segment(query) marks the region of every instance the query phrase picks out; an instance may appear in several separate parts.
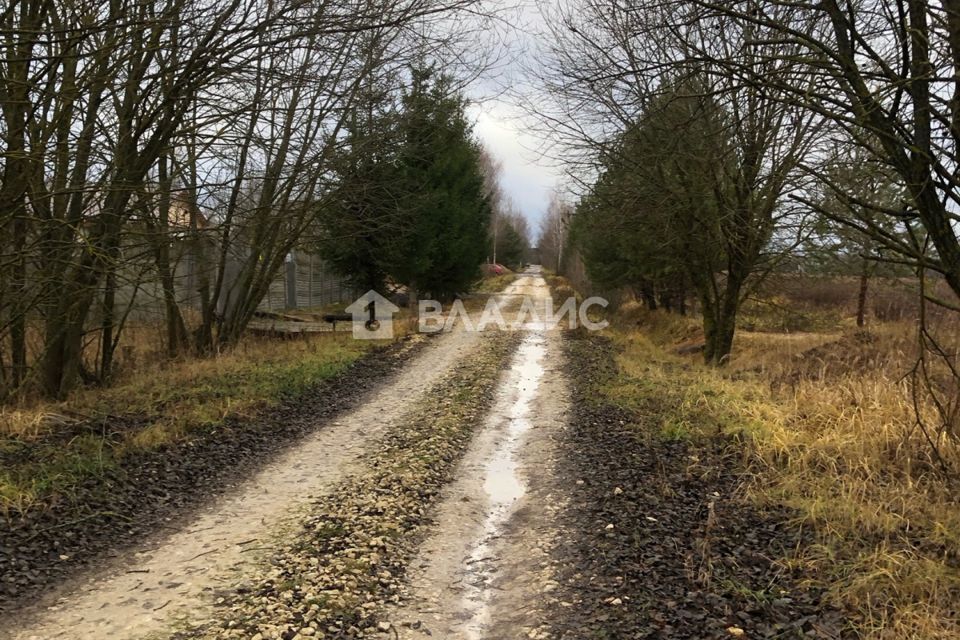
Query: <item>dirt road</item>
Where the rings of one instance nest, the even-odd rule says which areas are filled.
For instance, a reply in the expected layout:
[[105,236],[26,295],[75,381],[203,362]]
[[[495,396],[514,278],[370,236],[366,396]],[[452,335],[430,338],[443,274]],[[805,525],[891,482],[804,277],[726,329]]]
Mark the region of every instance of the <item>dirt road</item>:
[[[404,604],[385,616],[398,629],[399,637],[412,640],[430,637],[471,640],[486,638],[538,637],[538,630],[531,626],[540,595],[554,586],[548,555],[553,533],[553,517],[560,505],[553,492],[554,438],[565,423],[568,406],[568,392],[558,331],[531,322],[519,330],[526,333],[501,384],[498,396],[483,428],[475,438],[461,465],[456,480],[446,491],[433,525],[412,568]],[[550,294],[542,278],[535,275],[519,279],[505,293],[528,296],[539,303]]]
[[[57,637],[113,639],[159,637],[217,615],[214,610],[221,592],[230,591],[295,535],[310,501],[334,489],[344,478],[364,472],[364,463],[386,434],[411,421],[410,410],[460,363],[468,362],[481,345],[483,333],[455,329],[435,338],[398,374],[368,396],[359,407],[327,425],[318,424],[314,435],[269,463],[260,473],[202,512],[192,522],[121,557],[43,611],[22,611],[10,625],[14,640]],[[442,550],[433,562],[417,561],[406,606],[394,612],[398,622],[408,619],[414,628],[422,610],[442,605],[443,613],[429,624],[449,630],[445,637],[481,637],[498,607],[499,595],[514,589],[532,591],[536,585],[519,580],[492,588],[508,575],[495,559],[501,554],[539,561],[534,527],[523,528],[523,535],[509,536],[513,520],[522,514],[532,523],[546,520],[541,501],[536,499],[529,480],[550,460],[550,432],[562,425],[564,393],[556,338],[541,328],[526,327],[527,334],[499,384],[495,405],[469,449],[457,479],[446,494],[435,521],[439,523],[424,544],[424,559]],[[498,299],[505,309],[520,295],[548,296],[543,279],[533,272],[520,278]],[[436,602],[427,586],[459,583],[464,585],[455,601]]]

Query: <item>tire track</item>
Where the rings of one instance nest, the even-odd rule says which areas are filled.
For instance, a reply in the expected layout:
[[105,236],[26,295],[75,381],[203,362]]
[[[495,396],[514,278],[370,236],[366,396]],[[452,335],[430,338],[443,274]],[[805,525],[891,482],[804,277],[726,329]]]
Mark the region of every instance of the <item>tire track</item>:
[[21,612],[9,633],[14,640],[28,640],[61,636],[74,639],[137,638],[167,630],[172,625],[203,617],[217,599],[217,593],[237,586],[265,553],[275,548],[281,534],[299,521],[303,505],[327,491],[361,463],[379,437],[403,420],[408,409],[459,362],[469,358],[479,344],[479,334],[456,331],[437,337],[358,408],[331,421],[268,464],[261,472],[206,508],[183,527],[119,558],[112,566],[41,612]]

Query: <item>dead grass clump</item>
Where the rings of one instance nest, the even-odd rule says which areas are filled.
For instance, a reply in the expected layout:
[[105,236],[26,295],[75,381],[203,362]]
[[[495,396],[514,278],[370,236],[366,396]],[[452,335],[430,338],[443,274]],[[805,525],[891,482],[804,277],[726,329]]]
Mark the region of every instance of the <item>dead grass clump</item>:
[[683,316],[661,310],[651,311],[638,302],[632,300],[623,303],[611,319],[611,323],[618,329],[628,331],[639,328],[657,344],[672,347],[690,342],[703,341],[702,325],[698,319],[691,316]]
[[580,299],[579,294],[566,277],[557,275],[550,273],[544,273],[543,277],[549,287],[555,303],[560,304],[567,299],[572,297]]
[[803,380],[814,380],[822,382],[829,382],[880,370],[885,371],[902,371],[908,358],[915,357],[916,349],[915,341],[905,333],[887,331],[882,333],[861,330],[848,332],[835,339],[796,354],[779,364],[779,371],[769,376],[772,387],[793,387]]
[[769,298],[755,298],[745,302],[738,317],[738,326],[749,331],[772,332],[781,333],[831,331],[843,326],[855,324],[851,318],[848,322],[840,308],[820,308],[794,305],[790,300],[780,296]]
[[485,293],[494,294],[500,292],[519,277],[518,274],[504,267],[504,272],[500,274],[492,273],[487,274],[473,286],[473,291],[477,293]]
[[[756,499],[790,505],[818,534],[820,546],[799,552],[797,559],[815,570],[836,600],[859,612],[865,638],[956,638],[960,625],[955,605],[960,592],[960,510],[951,481],[941,474],[927,442],[913,426],[915,418],[908,385],[894,372],[879,369],[852,371],[829,380],[802,378],[790,392],[781,394],[782,419],[769,423],[755,443],[760,471],[754,493]],[[941,454],[960,461],[955,442],[939,442]]]

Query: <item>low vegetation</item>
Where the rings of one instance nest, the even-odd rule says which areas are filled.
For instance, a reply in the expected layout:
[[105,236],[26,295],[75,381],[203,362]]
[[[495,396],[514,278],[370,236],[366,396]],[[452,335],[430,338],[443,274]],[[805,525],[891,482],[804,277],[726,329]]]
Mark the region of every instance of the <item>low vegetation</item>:
[[474,286],[473,291],[477,293],[488,294],[494,294],[500,292],[517,279],[518,274],[507,269],[504,273],[488,275],[484,277]]
[[303,340],[246,339],[230,352],[216,358],[166,361],[132,371],[110,388],[81,389],[65,402],[46,402],[0,410],[0,511],[7,513],[38,507],[85,478],[97,474],[130,452],[156,448],[190,437],[192,433],[215,427],[229,417],[251,416],[342,371],[377,343],[352,339],[349,333],[338,332]]
[[[909,322],[875,322],[864,332],[844,319],[831,323],[823,319],[820,331],[802,333],[739,331],[729,368],[706,367],[690,347],[703,338],[696,320],[644,309],[632,302],[619,309],[608,332],[618,347],[618,375],[603,387],[604,397],[639,417],[659,416],[659,434],[666,439],[700,439],[722,433],[739,435],[745,443],[745,494],[758,505],[790,507],[800,526],[813,528],[816,542],[779,559],[785,569],[802,570],[839,606],[846,608],[860,638],[956,638],[960,633],[956,604],[960,591],[960,516],[952,476],[945,473],[917,422],[911,389],[904,376],[916,359],[916,330]],[[960,459],[955,441],[936,441],[940,457],[954,466]],[[932,413],[932,407],[920,404],[920,415]],[[755,311],[771,327],[771,317]]]

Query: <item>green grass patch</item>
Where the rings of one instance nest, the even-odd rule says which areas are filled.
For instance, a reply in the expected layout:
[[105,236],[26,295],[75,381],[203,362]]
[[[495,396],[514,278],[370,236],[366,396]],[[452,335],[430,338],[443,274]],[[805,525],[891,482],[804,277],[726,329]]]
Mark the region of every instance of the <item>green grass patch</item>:
[[477,282],[472,289],[474,293],[499,293],[519,277],[515,272],[508,272],[498,275],[486,276]]
[[724,434],[756,434],[764,428],[764,406],[754,388],[734,384],[703,365],[693,364],[687,359],[671,355],[655,344],[645,335],[636,331],[613,330],[608,333],[614,343],[616,367],[609,378],[597,386],[600,398],[630,412],[638,429],[645,435],[674,440],[688,440]]

